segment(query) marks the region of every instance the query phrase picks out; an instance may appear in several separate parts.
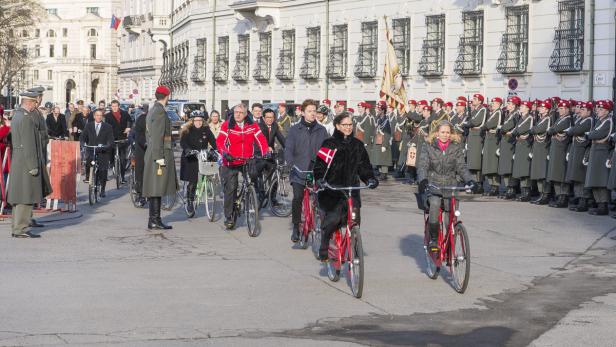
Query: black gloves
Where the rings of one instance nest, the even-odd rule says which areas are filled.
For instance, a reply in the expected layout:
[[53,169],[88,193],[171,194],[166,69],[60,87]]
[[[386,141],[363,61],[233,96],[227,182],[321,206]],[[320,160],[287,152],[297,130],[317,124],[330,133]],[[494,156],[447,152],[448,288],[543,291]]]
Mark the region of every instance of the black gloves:
[[368,181],[368,186],[370,189],[374,189],[378,187],[379,186],[379,182],[378,180],[374,178],[370,178]]
[[424,194],[428,185],[428,181],[427,179],[423,179],[419,184],[418,186],[418,190],[420,194]]
[[234,159],[232,155],[227,152],[224,152],[223,155],[225,159],[229,162],[233,161],[233,159]]
[[519,134],[517,130],[515,130],[511,133],[511,137],[516,138],[520,135]]
[[556,134],[556,131],[552,128],[551,128],[547,130],[547,135],[553,136],[552,135]]

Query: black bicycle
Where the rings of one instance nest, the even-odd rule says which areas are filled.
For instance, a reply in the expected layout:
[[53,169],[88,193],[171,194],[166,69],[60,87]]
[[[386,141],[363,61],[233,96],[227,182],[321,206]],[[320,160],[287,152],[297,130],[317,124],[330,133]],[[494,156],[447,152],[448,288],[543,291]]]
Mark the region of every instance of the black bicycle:
[[261,204],[260,208],[264,208],[269,204],[272,214],[279,217],[288,217],[291,213],[292,188],[290,184],[288,168],[281,153],[274,153],[272,158],[276,166],[264,179],[265,196]]
[[115,151],[113,170],[115,176],[116,184],[116,188],[120,190],[122,176],[121,178],[121,164],[120,149],[120,145],[125,144],[129,141],[125,138],[124,140],[120,140],[114,141],[114,153]]
[[90,167],[90,171],[88,185],[88,195],[89,203],[92,207],[99,199],[99,195],[101,191],[101,185],[98,179],[98,173],[99,169],[98,160],[98,155],[97,151],[100,151],[106,149],[106,147],[102,145],[93,146],[85,145],[82,147],[92,149],[93,153],[91,158]]
[[238,188],[237,193],[234,200],[232,216],[233,224],[235,225],[238,217],[244,214],[246,219],[246,223],[248,230],[248,236],[255,237],[259,236],[261,230],[259,218],[259,203],[256,191],[253,182],[250,180],[248,172],[249,165],[254,165],[254,158],[239,158],[235,157],[231,160],[241,160],[247,162],[243,165],[241,165],[241,172],[242,180],[241,184]]

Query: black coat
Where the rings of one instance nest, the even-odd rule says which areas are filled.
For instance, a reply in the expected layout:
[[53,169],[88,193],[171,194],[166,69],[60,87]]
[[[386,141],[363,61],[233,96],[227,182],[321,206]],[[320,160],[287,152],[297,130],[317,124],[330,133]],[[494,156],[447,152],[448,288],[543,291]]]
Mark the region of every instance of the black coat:
[[57,119],[57,121],[51,112],[46,118],[46,123],[48,135],[52,138],[68,137],[68,132],[66,119],[64,115],[60,113]]
[[285,145],[285,138],[283,135],[276,122],[273,123],[270,130],[266,124],[262,121],[258,123],[259,127],[261,131],[267,140],[268,146],[269,147],[274,149],[276,138],[281,145],[283,149]]
[[210,147],[216,150],[216,140],[209,127],[203,126],[197,129],[193,125],[181,138],[180,143],[183,150],[181,158],[180,179],[186,181],[193,183],[197,182],[199,175],[199,165],[197,156],[187,156],[188,153],[193,150],[204,150]]
[[143,113],[138,116],[135,122],[134,128],[134,132],[135,148],[145,153],[146,145],[146,120],[147,114]]
[[131,127],[132,120],[129,114],[125,111],[120,109],[120,122],[118,123],[112,113],[112,111],[104,115],[105,119],[105,122],[112,126],[113,130],[114,140],[122,140],[127,138],[127,135],[124,133],[125,129]]
[[[81,143],[91,146],[101,145],[105,147],[101,151],[97,150],[99,157],[99,163],[100,169],[106,169],[110,158],[110,154],[113,149],[113,141],[114,143],[113,131],[110,125],[103,122],[102,121],[98,136],[96,135],[95,122],[88,122],[80,138]],[[88,148],[86,152],[88,153],[88,157],[91,157],[93,150]]]
[[83,114],[82,113],[78,113],[74,118],[72,124],[71,123],[71,128],[76,127],[78,130],[78,132],[74,134],[74,137],[76,141],[80,141],[80,139],[83,133],[84,129],[86,125],[89,121],[87,117],[84,118]]
[[[369,159],[368,153],[362,141],[358,140],[352,135],[346,138],[340,131],[335,130],[332,136],[323,141],[321,148],[333,149],[337,150],[328,168],[328,164],[321,158],[317,155],[314,167],[314,177],[318,180],[324,179],[328,183],[333,186],[358,186],[360,180],[367,184],[369,179],[375,178],[373,169]],[[325,190],[318,193],[318,199],[320,208],[326,211],[332,211],[339,204],[345,204],[345,197],[343,193],[338,191]]]

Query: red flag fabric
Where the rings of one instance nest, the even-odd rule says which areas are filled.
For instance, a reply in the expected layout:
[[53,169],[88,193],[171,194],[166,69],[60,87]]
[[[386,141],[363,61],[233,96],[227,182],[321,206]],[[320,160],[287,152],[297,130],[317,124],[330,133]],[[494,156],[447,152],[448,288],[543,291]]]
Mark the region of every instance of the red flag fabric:
[[325,162],[328,166],[328,169],[334,157],[337,150],[338,149],[332,149],[325,147],[323,147],[318,151],[317,156]]

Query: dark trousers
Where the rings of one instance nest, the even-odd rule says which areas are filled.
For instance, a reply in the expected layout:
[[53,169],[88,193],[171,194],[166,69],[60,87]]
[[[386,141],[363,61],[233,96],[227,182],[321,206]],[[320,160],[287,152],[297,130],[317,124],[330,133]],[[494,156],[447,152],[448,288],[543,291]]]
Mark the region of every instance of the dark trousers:
[[[323,219],[321,223],[322,235],[321,249],[325,250],[328,248],[329,242],[334,232],[347,224],[348,210],[348,205],[346,200],[342,200],[336,204],[333,210],[328,211],[324,211]],[[359,209],[361,205],[361,201],[359,200],[359,195],[356,196],[352,196],[353,200],[353,210]],[[357,222],[356,218],[355,222]]]
[[[106,156],[97,156],[98,170],[96,179],[103,189],[105,188],[108,174],[108,161]],[[86,162],[86,179],[90,180],[89,179],[92,157],[89,155]]]
[[[116,144],[119,146],[120,164],[120,173],[122,180],[124,180],[126,168],[126,154],[128,145],[127,143],[123,143],[121,144]],[[110,165],[112,166],[114,165],[115,157],[115,147],[112,152],[110,154]]]
[[221,166],[220,171],[221,178],[223,186],[224,198],[224,214],[226,219],[231,218],[233,210],[233,205],[237,194],[238,184],[238,175],[241,171],[241,166]]
[[400,141],[392,141],[392,143],[391,147],[393,167],[396,167],[399,160],[400,152]]
[[428,197],[429,213],[429,220],[428,218],[429,229],[431,236],[434,241],[438,236],[439,220],[439,216],[441,212],[441,205],[444,211],[448,212],[450,203],[449,199],[444,199],[441,197],[432,195]]
[[273,171],[275,167],[275,165],[272,161],[264,159],[258,159],[255,164],[256,166],[257,175],[251,178],[255,184],[256,191],[260,198],[265,198],[265,179],[268,178]]
[[136,144],[135,149],[135,178],[134,176],[135,182],[135,189],[140,195],[142,192],[142,186],[144,167],[144,159],[145,151],[137,146]]
[[297,183],[293,182],[292,185],[293,190],[292,209],[292,225],[299,225],[301,222],[302,205],[304,190],[304,185]]

